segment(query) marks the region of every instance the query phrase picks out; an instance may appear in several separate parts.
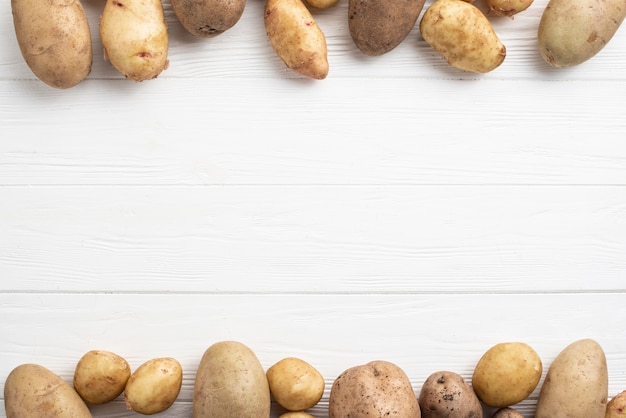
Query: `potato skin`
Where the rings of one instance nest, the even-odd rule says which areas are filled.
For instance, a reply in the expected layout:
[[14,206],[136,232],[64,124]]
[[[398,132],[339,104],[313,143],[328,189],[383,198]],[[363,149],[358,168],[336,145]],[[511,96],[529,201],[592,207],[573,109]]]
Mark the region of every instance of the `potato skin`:
[[179,21],[186,30],[195,36],[205,38],[211,38],[219,35],[231,28],[240,20],[245,8],[246,0],[171,0],[171,5],[174,13]]
[[138,367],[132,374],[125,387],[124,396],[125,403],[128,409],[141,414],[148,415],[155,414],[166,410],[174,403],[178,396],[182,385],[183,372],[182,367],[178,361],[170,357],[150,359]]
[[376,360],[365,364],[352,367],[346,370],[335,379],[332,386],[329,399],[329,418],[397,417],[408,418],[421,418],[420,408],[408,377],[402,369],[393,363],[382,360]]
[[493,416],[492,418],[524,418],[524,416],[519,412],[511,408],[507,407],[505,408],[499,409]]
[[537,404],[535,418],[605,418],[608,393],[608,373],[606,359],[603,349],[597,342],[591,339],[583,339],[571,343],[559,353],[550,366],[541,388]]
[[16,36],[22,56],[33,73],[42,81],[49,86],[60,89],[66,89],[74,86],[81,82],[90,73],[93,59],[92,44],[89,25],[83,6],[79,0],[12,0],[11,5]]
[[73,379],[74,388],[85,402],[92,404],[102,404],[111,401],[119,396],[124,390],[126,384],[131,374],[131,369],[129,364],[125,359],[118,355],[109,351],[99,350],[91,350],[84,354],[80,359],[76,366]]
[[607,405],[605,418],[622,418],[626,417],[626,390],[620,393],[614,397],[609,401]]
[[511,17],[529,8],[533,2],[533,0],[488,0],[487,2],[489,13],[493,14],[497,16],[504,16]]
[[623,0],[579,0],[575,1],[565,0],[550,0],[543,12],[539,24],[537,38],[541,56],[551,66],[560,68],[578,65],[590,59],[602,50],[606,44],[610,41],[622,23],[626,15],[626,5]]
[[325,383],[323,376],[311,365],[307,362],[301,359],[293,357],[288,357],[279,361],[270,367],[266,373],[271,394],[278,404],[290,411],[302,411],[313,407],[319,402],[324,393]]
[[424,382],[419,394],[419,402],[422,413],[422,418],[483,418],[483,408],[478,398],[470,385],[466,382],[462,376],[454,372],[448,371],[440,371],[431,374]]
[[91,418],[92,416],[87,406],[74,389],[60,377],[45,367],[35,364],[22,364],[13,369],[5,381],[4,398],[6,417],[11,418],[33,417],[42,418]]
[[305,0],[305,3],[314,8],[321,9],[327,9],[332,7],[338,4],[340,0]]

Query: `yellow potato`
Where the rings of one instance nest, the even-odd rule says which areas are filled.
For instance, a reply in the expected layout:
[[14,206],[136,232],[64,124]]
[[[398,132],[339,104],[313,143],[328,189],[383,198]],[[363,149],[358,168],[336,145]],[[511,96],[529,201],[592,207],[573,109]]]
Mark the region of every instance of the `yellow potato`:
[[235,25],[240,19],[242,15],[246,4],[246,0],[231,0],[227,1],[217,0],[171,0],[171,5],[175,15],[184,28],[190,33],[198,37],[211,38],[221,34]]
[[326,9],[334,6],[339,3],[339,0],[306,0],[305,3],[314,8],[321,9]]
[[280,415],[279,418],[315,418],[314,416],[310,414],[303,411],[289,411],[291,412],[287,412]]
[[4,401],[6,418],[20,418],[35,417],[39,418],[50,417],[92,418],[90,411],[85,403],[74,389],[59,376],[43,366],[32,364],[23,364],[12,370],[5,381],[4,392]]
[[457,373],[449,371],[438,371],[430,375],[423,384],[419,394],[418,399],[422,414],[422,418],[482,418],[483,408],[478,398],[470,385],[466,382],[462,376]]
[[170,407],[178,397],[182,384],[183,372],[182,367],[178,361],[169,357],[151,359],[144,363],[133,372],[126,385],[124,393],[125,403],[128,409],[141,414],[150,415],[164,411]]
[[534,0],[487,0],[489,12],[497,16],[506,16],[511,17],[529,8],[533,1]]
[[605,418],[626,418],[626,390],[620,393],[614,397],[608,402],[606,410]]
[[524,416],[519,412],[511,408],[507,407],[505,408],[499,409],[493,416],[492,418],[524,418]]
[[329,70],[326,39],[324,34],[302,0],[266,0],[264,18],[264,22],[268,39],[278,56],[290,70],[298,74],[314,79],[323,79],[327,77]]
[[449,65],[465,71],[477,73],[486,73],[495,69],[504,61],[506,54],[506,49],[498,37],[486,16],[475,6],[471,3],[463,0],[436,0],[425,12],[420,22],[420,32],[425,41],[436,51],[445,58]]
[[52,87],[62,89],[73,87],[87,77],[91,70],[92,62],[92,45],[89,25],[83,6],[79,0],[50,0],[46,1],[32,0],[12,0],[11,5],[16,36],[24,60],[34,74],[42,81]]
[[168,67],[168,33],[162,4],[160,0],[107,0],[100,21],[100,35],[105,57],[116,69],[126,77],[138,82],[155,78]]
[[91,404],[102,404],[111,401],[119,396],[124,390],[126,384],[131,374],[130,366],[126,360],[117,354],[108,351],[100,350],[91,350],[81,357],[76,366],[73,379],[74,388],[85,401]]
[[271,394],[277,402],[279,404],[286,409],[292,411],[302,411],[313,407],[319,402],[324,393],[325,383],[323,376],[312,365],[301,359],[292,357],[288,357],[281,360],[269,368],[266,373]]

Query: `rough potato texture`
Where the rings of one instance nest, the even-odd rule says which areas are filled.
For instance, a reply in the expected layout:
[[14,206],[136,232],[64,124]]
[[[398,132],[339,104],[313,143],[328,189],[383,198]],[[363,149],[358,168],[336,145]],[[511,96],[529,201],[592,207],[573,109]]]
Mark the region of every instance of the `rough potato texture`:
[[133,372],[126,385],[124,393],[124,397],[125,403],[128,409],[141,414],[149,415],[158,413],[166,410],[174,403],[178,396],[181,389],[183,374],[182,367],[178,361],[169,357],[163,358],[155,358],[144,363]]
[[130,366],[126,360],[117,354],[108,351],[100,350],[92,350],[83,355],[77,364],[74,374],[73,381],[74,388],[85,401],[91,404],[102,404],[111,401],[116,398],[122,393],[131,374]]
[[240,20],[245,8],[246,0],[171,0],[171,6],[177,18],[184,28],[190,33],[198,37],[207,38],[211,38],[221,34],[232,27]]
[[20,50],[25,61],[33,73],[42,81],[52,87],[62,89],[73,87],[87,77],[91,70],[92,62],[92,45],[88,21],[82,5],[79,0],[12,0],[11,4],[15,31]]
[[626,418],[626,390],[620,393],[614,397],[609,401],[607,405],[605,418]]
[[499,409],[493,416],[493,418],[524,418],[524,416],[519,412],[511,408],[507,407],[505,408]]
[[357,418],[388,417],[421,418],[420,408],[410,382],[404,371],[396,365],[386,361],[379,360],[347,369],[335,379],[331,389],[329,401],[329,418]]
[[423,418],[483,418],[483,408],[478,398],[469,384],[464,380],[462,376],[456,373],[448,371],[440,371],[430,375],[424,383],[420,391],[419,398],[419,402]]
[[487,3],[489,9],[489,13],[499,16],[504,16],[511,17],[525,10],[530,7],[534,0],[488,0]]

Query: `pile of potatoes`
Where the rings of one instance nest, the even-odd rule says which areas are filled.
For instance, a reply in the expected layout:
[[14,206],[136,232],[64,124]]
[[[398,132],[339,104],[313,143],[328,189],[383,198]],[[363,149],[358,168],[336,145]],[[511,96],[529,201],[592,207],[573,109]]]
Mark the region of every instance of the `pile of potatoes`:
[[[430,374],[416,394],[407,373],[391,361],[377,360],[350,367],[337,376],[332,385],[328,402],[328,418],[400,417],[405,418],[483,418],[490,407],[495,411],[492,418],[524,418],[513,406],[523,401],[539,386],[543,370],[541,358],[532,347],[522,342],[502,342],[488,349],[477,362],[470,383],[455,371],[443,370]],[[85,354],[76,365],[72,386],[50,370],[35,364],[24,364],[17,367],[7,376],[4,393],[7,418],[41,417],[60,418],[92,418],[89,406],[111,402],[123,393],[126,408],[139,414],[150,415],[165,411],[175,402],[181,389],[183,371],[179,362],[169,357],[152,359],[144,363],[133,372],[125,359],[112,352],[93,350]],[[255,353],[246,345],[237,341],[220,341],[208,347],[201,357],[195,377],[192,407],[192,418],[270,418],[272,400],[284,410],[279,418],[315,418],[306,411],[319,404],[325,389],[325,380],[316,368],[300,358],[286,357],[265,370]],[[602,347],[592,338],[572,342],[560,352],[549,367],[538,396],[535,418],[623,418],[626,414],[626,390],[608,400],[608,375],[606,359]]]

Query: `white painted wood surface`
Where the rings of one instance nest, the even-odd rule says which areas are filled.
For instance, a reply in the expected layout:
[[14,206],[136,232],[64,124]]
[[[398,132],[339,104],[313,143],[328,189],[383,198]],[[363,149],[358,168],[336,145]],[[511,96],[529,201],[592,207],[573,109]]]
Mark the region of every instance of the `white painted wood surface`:
[[[249,0],[240,23],[220,37],[202,41],[186,34],[164,0],[170,36],[170,66],[158,79],[138,84],[123,79],[102,57],[96,23],[104,0],[85,0],[95,49],[93,70],[88,79],[70,90],[56,91],[36,80],[22,59],[14,34],[9,0],[0,1],[0,177],[0,387],[13,367],[30,361],[44,365],[70,381],[77,358],[92,348],[108,349],[125,356],[134,367],[155,356],[176,356],[186,369],[179,401],[161,417],[190,417],[195,368],[204,350],[214,342],[230,338],[249,344],[266,368],[287,355],[304,358],[320,369],[327,382],[325,397],[312,414],[326,418],[330,384],[347,367],[377,359],[392,360],[405,369],[417,393],[425,377],[438,370],[454,370],[469,379],[477,359],[494,343],[515,340],[529,342],[544,359],[544,375],[552,359],[570,342],[587,336],[600,341],[608,357],[611,396],[626,388],[626,123],[623,101],[626,96],[626,32],[620,30],[600,54],[576,68],[550,69],[538,55],[535,33],[546,0],[539,0],[514,19],[490,17],[508,50],[504,65],[486,75],[465,74],[448,66],[421,40],[417,27],[397,49],[381,57],[365,57],[355,50],[347,30],[347,0],[332,9],[314,12],[328,39],[330,72],[326,81],[304,80],[285,70],[268,43],[263,29],[262,0]],[[120,400],[93,409],[95,417],[131,417]],[[533,417],[538,390],[517,407],[527,417]],[[282,411],[274,404],[273,418]]]

